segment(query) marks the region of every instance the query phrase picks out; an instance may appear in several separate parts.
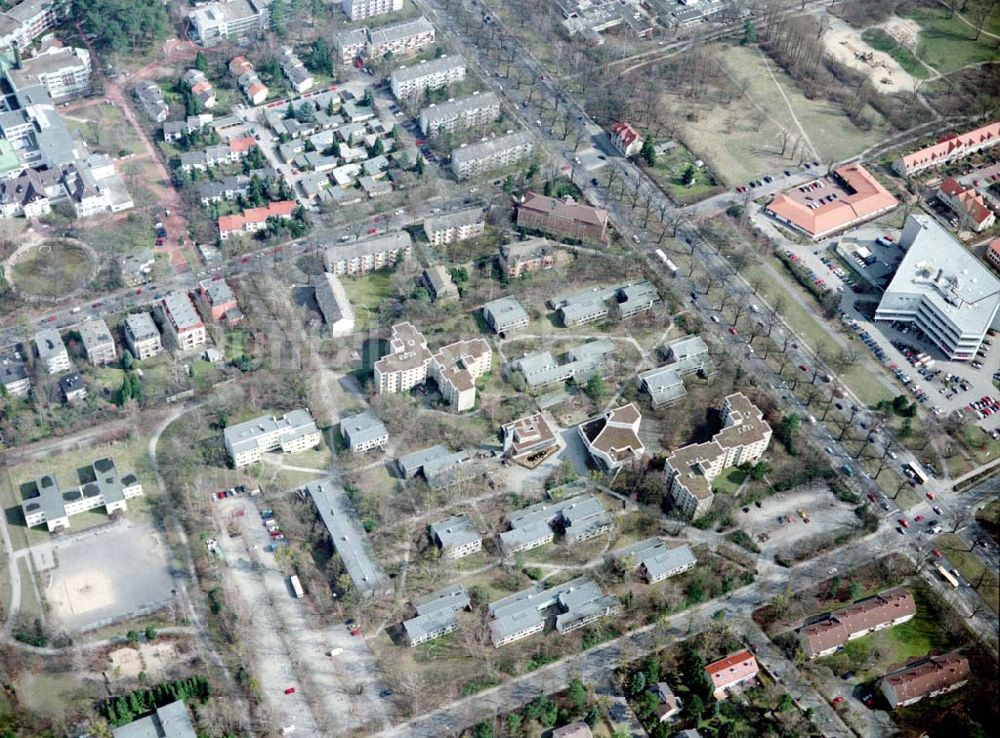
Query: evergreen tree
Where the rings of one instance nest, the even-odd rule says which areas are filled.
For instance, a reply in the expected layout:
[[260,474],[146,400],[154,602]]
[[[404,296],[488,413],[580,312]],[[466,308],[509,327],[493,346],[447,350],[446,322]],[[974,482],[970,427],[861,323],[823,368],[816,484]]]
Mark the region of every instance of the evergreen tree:
[[209,65],[207,57],[202,51],[198,51],[195,58],[194,64],[194,68],[205,74],[209,73]]
[[641,158],[645,161],[648,166],[652,167],[656,165],[656,154],[653,139],[648,136],[644,139],[640,153]]

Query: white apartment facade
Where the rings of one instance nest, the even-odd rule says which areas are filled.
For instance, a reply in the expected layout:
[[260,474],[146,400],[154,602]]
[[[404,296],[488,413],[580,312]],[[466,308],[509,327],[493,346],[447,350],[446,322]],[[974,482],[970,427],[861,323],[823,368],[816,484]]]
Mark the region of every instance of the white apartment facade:
[[530,131],[521,131],[456,149],[452,151],[452,170],[457,179],[465,179],[487,173],[493,170],[513,165],[530,157],[534,150],[534,140]]
[[189,296],[183,292],[172,292],[164,297],[161,304],[166,319],[164,323],[176,343],[179,350],[184,351],[190,350],[207,343],[207,333],[206,328]]
[[127,346],[137,361],[151,358],[162,352],[162,341],[160,333],[151,317],[148,313],[138,313],[127,316],[123,331]]
[[284,453],[295,454],[312,448],[322,443],[322,435],[308,409],[298,409],[285,414],[281,419],[273,416],[263,416],[226,428],[224,432],[224,442],[234,467],[239,468],[259,461],[263,453],[280,450]]
[[390,76],[390,87],[395,97],[400,100],[423,94],[427,90],[431,90],[449,86],[465,79],[466,65],[463,58],[445,55],[436,59],[421,62],[413,66],[397,68]]
[[404,5],[403,0],[343,0],[342,9],[349,19],[353,21],[369,19],[378,16],[401,11]]
[[472,128],[488,124],[496,120],[500,114],[500,103],[498,97],[492,92],[476,93],[471,96],[438,104],[433,104],[423,109],[420,114],[420,128],[427,136],[434,136],[440,133]]
[[435,28],[423,15],[415,19],[368,31],[367,54],[373,60],[379,60],[389,52],[394,56],[400,56],[414,53],[420,49],[435,44]]

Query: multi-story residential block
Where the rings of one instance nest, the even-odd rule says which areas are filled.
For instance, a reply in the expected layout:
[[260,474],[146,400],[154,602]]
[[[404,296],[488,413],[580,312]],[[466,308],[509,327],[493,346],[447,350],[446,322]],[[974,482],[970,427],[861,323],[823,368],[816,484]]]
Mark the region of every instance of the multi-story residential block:
[[554,243],[545,238],[539,237],[500,246],[500,265],[509,278],[517,278],[529,273],[546,270],[569,262],[570,258],[569,254]]
[[188,294],[182,291],[177,291],[166,294],[161,303],[165,319],[164,324],[174,340],[178,349],[182,351],[190,350],[204,344],[207,339],[206,328]]
[[299,205],[293,200],[270,202],[267,206],[248,209],[239,214],[221,216],[218,220],[219,238],[224,241],[231,237],[256,233],[266,228],[269,220],[286,220],[292,218]]
[[641,460],[645,455],[645,447],[638,434],[642,416],[633,402],[608,411],[601,416],[577,425],[578,433],[593,461],[605,471],[615,471],[628,464]]
[[423,15],[415,19],[393,24],[370,30],[368,35],[367,52],[370,59],[377,60],[390,53],[395,57],[399,57],[414,53],[421,49],[434,44],[435,40],[435,30],[432,24]]
[[333,46],[343,64],[350,64],[354,60],[362,56],[367,47],[368,41],[368,32],[366,28],[358,28],[354,29],[341,31],[335,34],[333,38]]
[[487,324],[499,335],[507,335],[511,333],[528,327],[530,319],[527,313],[516,298],[509,296],[488,302],[483,307],[483,317]]
[[433,90],[452,85],[465,79],[466,69],[465,60],[459,56],[444,55],[438,58],[413,65],[400,67],[392,72],[389,79],[392,92],[399,101],[415,96],[423,95],[426,90]]
[[22,51],[31,45],[35,38],[56,26],[65,17],[69,4],[60,0],[24,0],[0,12],[0,46],[5,49],[15,47]]
[[550,449],[556,448],[558,444],[556,437],[544,414],[539,413],[521,418],[502,426],[503,446],[504,455],[517,462],[529,463],[551,453]]
[[870,597],[830,613],[824,618],[799,628],[799,639],[804,653],[810,659],[827,656],[841,649],[850,641],[908,621],[917,613],[913,595],[906,589],[897,589]]
[[434,136],[443,132],[452,133],[458,130],[464,130],[486,125],[496,120],[500,114],[500,103],[498,98],[493,92],[481,93],[476,92],[471,96],[438,104],[433,104],[421,110],[419,122],[421,130],[428,136]]
[[424,270],[422,274],[422,281],[434,302],[454,300],[459,299],[459,292],[448,270],[442,266],[436,265]]
[[463,514],[450,517],[432,524],[428,528],[432,540],[446,558],[457,559],[477,552],[482,549],[482,537],[475,529],[467,515]]
[[537,390],[562,382],[573,380],[577,385],[582,384],[592,376],[601,374],[609,356],[613,355],[617,350],[615,343],[609,339],[596,339],[569,349],[562,364],[556,360],[549,351],[538,351],[526,354],[512,363],[512,367],[523,375],[525,382],[530,389]]
[[424,221],[423,230],[431,245],[443,245],[464,240],[482,235],[485,230],[485,215],[482,208],[470,208],[428,217]]
[[203,280],[199,283],[200,293],[208,307],[211,319],[215,321],[226,319],[230,322],[235,322],[233,319],[234,315],[240,313],[238,303],[235,296],[226,280],[220,276],[216,278]]
[[706,678],[713,687],[713,696],[718,700],[724,699],[746,686],[757,678],[759,668],[754,655],[748,651],[741,651],[707,665],[705,669]]
[[269,4],[263,0],[221,0],[202,5],[190,11],[188,15],[193,37],[204,46],[214,46],[226,39],[240,40],[256,36],[269,27]]
[[493,619],[490,625],[492,642],[496,648],[543,631],[550,612],[554,611],[556,631],[563,635],[621,611],[621,603],[612,595],[605,595],[595,581],[586,576],[547,589],[541,584],[489,604],[488,610]]
[[369,19],[378,16],[401,11],[403,7],[403,0],[343,0],[342,9],[349,19],[353,21]]
[[62,395],[66,403],[71,404],[84,400],[88,395],[86,384],[82,375],[78,371],[74,371],[61,377],[58,384]]
[[20,345],[17,345],[0,353],[0,386],[9,396],[24,396],[30,391],[30,385],[25,358],[20,349]]
[[315,447],[322,442],[322,435],[308,409],[303,408],[290,411],[280,418],[266,415],[226,428],[223,435],[226,449],[235,468],[239,468],[259,461],[265,452],[280,451],[284,453],[298,453]]
[[948,177],[939,186],[937,192],[937,198],[948,206],[956,215],[961,228],[968,228],[976,232],[980,232],[989,228],[996,222],[996,216],[989,207],[984,197],[978,192],[974,186],[965,187],[952,177]]
[[403,628],[410,647],[440,637],[459,628],[457,613],[470,607],[470,599],[464,588],[460,584],[455,584],[413,602],[416,616],[403,622]]
[[342,418],[340,424],[340,433],[353,453],[361,453],[386,446],[389,436],[388,431],[380,419],[372,411],[367,410],[352,416]]
[[285,48],[280,59],[280,66],[292,89],[296,92],[301,94],[311,89],[314,85],[315,81],[313,75],[308,71],[303,63],[292,49]]
[[55,475],[51,473],[44,474],[28,484],[21,485],[24,496],[21,506],[27,526],[34,527],[44,523],[50,532],[70,527],[70,516],[104,506],[108,515],[127,510],[127,500],[143,494],[143,488],[137,477],[132,473],[120,476],[112,459],[103,458],[92,462],[90,470],[90,481],[71,489],[61,490]]
[[607,210],[579,203],[570,198],[555,198],[528,191],[517,206],[517,225],[522,228],[540,231],[556,236],[594,243],[606,243],[608,236],[607,228],[609,215]]
[[921,213],[910,215],[905,224],[899,243],[905,253],[882,297],[875,314],[875,320],[914,324],[924,336],[951,361],[968,361],[974,359],[987,332],[1000,327],[1000,279],[931,217]]
[[403,258],[409,257],[412,251],[412,240],[408,232],[401,231],[396,233],[387,234],[354,243],[329,245],[324,252],[324,264],[326,271],[339,275],[351,275],[364,274],[370,271],[394,265]]
[[643,372],[638,375],[639,386],[649,394],[653,407],[660,407],[680,399],[686,395],[683,377],[696,373],[705,376],[711,371],[712,365],[707,346],[699,336],[687,336],[670,342],[665,348],[668,363],[661,367]]
[[667,547],[663,541],[658,538],[650,538],[612,552],[611,557],[631,567],[639,569],[649,584],[654,584],[687,571],[695,566],[698,561],[688,545],[683,545],[672,548]]
[[377,392],[381,394],[406,392],[427,380],[432,355],[423,336],[409,321],[392,326],[389,342],[389,353],[374,363],[374,384]]
[[492,350],[488,342],[481,338],[459,341],[442,347],[433,354],[429,368],[431,377],[435,380],[442,395],[454,411],[459,412],[470,410],[475,406],[476,392],[475,380],[490,371],[492,360]]
[[82,323],[78,329],[87,359],[95,366],[102,365],[115,361],[117,357],[116,346],[110,330],[104,320],[100,317]]
[[136,359],[141,361],[155,356],[162,352],[162,342],[160,333],[150,314],[145,312],[128,315],[125,320],[123,331],[128,348]]
[[911,705],[927,697],[933,697],[953,691],[965,685],[971,676],[971,668],[968,659],[956,651],[939,656],[932,655],[920,660],[911,662],[899,669],[884,675],[878,687],[892,709]]
[[344,337],[353,333],[355,326],[355,314],[345,289],[338,278],[333,274],[326,272],[324,274],[316,276],[313,281],[317,304],[325,322],[329,326],[332,337]]
[[726,397],[722,409],[723,429],[707,443],[692,444],[677,450],[666,459],[667,491],[675,507],[685,516],[695,520],[707,513],[714,498],[711,483],[724,469],[746,463],[756,463],[767,449],[773,432],[760,411],[743,393],[735,393]]
[[531,156],[534,151],[534,139],[531,132],[525,130],[486,140],[482,142],[461,147],[452,151],[452,173],[460,180],[481,175],[499,168],[507,167],[525,160]]
[[952,134],[942,137],[937,143],[906,155],[902,155],[893,165],[899,175],[910,176],[930,168],[940,166],[989,148],[997,144],[1000,139],[1000,121],[996,121],[963,134]]
[[613,145],[626,157],[631,157],[639,154],[642,148],[643,140],[637,130],[627,122],[622,121],[612,124],[610,131],[610,138]]
[[86,95],[90,92],[91,61],[89,51],[83,48],[55,46],[50,46],[36,56],[23,60],[7,73],[17,88],[23,88],[33,84],[40,84],[45,87],[53,101],[58,102],[79,95]]
[[51,328],[47,328],[38,332],[34,338],[35,349],[40,363],[49,374],[57,374],[69,370],[71,366],[67,350],[58,331]]
[[591,495],[580,495],[560,501],[546,501],[522,509],[506,517],[510,529],[500,534],[500,544],[505,555],[512,555],[550,543],[555,539],[555,525],[562,529],[565,543],[572,544],[591,539],[611,530],[611,519],[598,499]]
[[613,315],[623,319],[629,318],[639,313],[649,310],[661,300],[655,287],[651,282],[644,280],[638,282],[619,285],[596,287],[550,298],[549,303],[557,312],[564,326],[571,327],[609,318]]

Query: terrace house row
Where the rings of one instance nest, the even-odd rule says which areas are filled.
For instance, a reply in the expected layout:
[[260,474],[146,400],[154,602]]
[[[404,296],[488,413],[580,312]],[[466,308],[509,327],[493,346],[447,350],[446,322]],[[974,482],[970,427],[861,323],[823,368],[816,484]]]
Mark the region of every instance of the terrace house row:
[[913,618],[916,613],[916,605],[912,595],[907,589],[896,589],[860,601],[849,606],[832,612],[823,619],[800,628],[799,637],[803,652],[811,659],[829,655],[844,647],[848,642],[877,631],[903,623]]

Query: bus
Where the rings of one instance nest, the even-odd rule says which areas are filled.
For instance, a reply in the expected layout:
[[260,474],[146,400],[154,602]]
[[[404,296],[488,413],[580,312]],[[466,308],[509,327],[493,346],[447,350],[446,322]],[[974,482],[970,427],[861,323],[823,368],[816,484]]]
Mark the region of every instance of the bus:
[[302,598],[304,595],[304,591],[302,587],[299,579],[297,575],[293,575],[288,579],[295,597],[298,598]]
[[904,472],[909,474],[918,484],[924,484],[928,481],[929,477],[922,469],[918,463],[914,462],[909,462],[903,466]]
[[679,269],[666,255],[659,247],[655,252],[657,256],[663,263],[672,276],[676,276],[679,270]]
[[943,567],[941,564],[936,565],[936,569],[943,579],[954,588],[958,588],[960,584],[956,577]]

